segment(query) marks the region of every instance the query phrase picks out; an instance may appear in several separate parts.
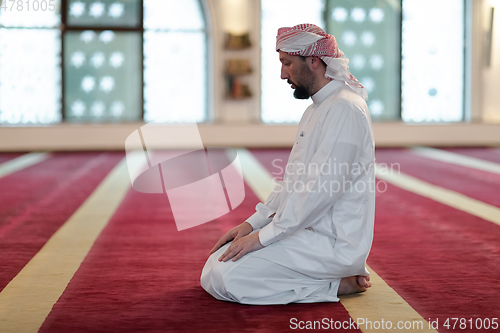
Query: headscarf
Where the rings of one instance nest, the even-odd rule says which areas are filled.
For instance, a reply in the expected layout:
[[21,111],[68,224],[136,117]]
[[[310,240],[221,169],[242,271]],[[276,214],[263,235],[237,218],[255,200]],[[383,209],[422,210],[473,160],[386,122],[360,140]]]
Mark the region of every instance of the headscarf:
[[323,60],[327,66],[325,76],[327,78],[344,81],[349,86],[364,99],[367,100],[368,96],[366,89],[360,83],[350,72],[348,67],[349,59],[345,58],[343,53],[338,47],[335,37],[326,33],[324,30],[313,24],[300,24],[293,27],[283,27],[278,30],[276,49],[278,51],[282,51],[290,55],[311,56],[316,56]]

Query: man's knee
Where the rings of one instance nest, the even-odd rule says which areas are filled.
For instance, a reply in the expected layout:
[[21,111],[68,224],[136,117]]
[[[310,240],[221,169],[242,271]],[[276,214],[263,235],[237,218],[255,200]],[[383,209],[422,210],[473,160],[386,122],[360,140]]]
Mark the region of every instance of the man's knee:
[[201,284],[204,289],[218,299],[222,299],[234,301],[238,301],[237,293],[240,289],[239,284],[238,262],[234,262],[230,261],[226,262],[221,262],[217,261],[215,262],[210,262],[210,267],[205,266],[201,278]]
[[204,289],[208,291],[211,289],[216,289],[220,294],[224,289],[225,281],[225,277],[228,273],[230,263],[220,262],[216,259],[211,257],[207,262],[203,270],[201,277],[201,284]]

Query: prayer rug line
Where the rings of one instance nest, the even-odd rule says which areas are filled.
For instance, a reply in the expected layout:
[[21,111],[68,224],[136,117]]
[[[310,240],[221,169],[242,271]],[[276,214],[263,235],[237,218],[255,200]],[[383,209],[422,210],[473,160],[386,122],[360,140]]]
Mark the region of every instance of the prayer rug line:
[[13,159],[0,164],[0,178],[11,174],[31,166],[43,161],[50,157],[50,153],[36,152],[28,153]]
[[429,183],[412,176],[400,172],[396,173],[391,170],[386,168],[376,167],[376,177],[387,182],[406,190],[441,203],[481,218],[496,224],[500,226],[500,208],[494,206],[472,198],[460,193],[438,186]]
[[413,154],[443,162],[450,163],[479,170],[484,171],[500,174],[500,164],[472,157],[451,152],[433,148],[425,147],[415,147],[410,150]]
[[127,161],[129,165],[139,169],[142,161],[135,156],[128,156],[127,160],[123,158],[119,164],[114,168],[87,199],[57,232],[50,238],[44,246],[6,287],[0,294],[0,332],[37,332],[75,273],[98,237],[111,218],[130,188],[129,172],[127,168]]

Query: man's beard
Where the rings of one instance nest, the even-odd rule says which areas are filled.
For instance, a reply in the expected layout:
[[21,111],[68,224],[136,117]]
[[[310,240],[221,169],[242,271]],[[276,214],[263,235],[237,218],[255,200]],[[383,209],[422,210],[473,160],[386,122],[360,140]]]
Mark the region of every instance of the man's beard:
[[298,84],[289,80],[288,79],[288,83],[292,83],[296,86],[293,94],[296,99],[307,99],[311,96],[310,89],[314,86],[315,80],[314,74],[312,72],[304,63],[301,69],[300,74],[298,80],[306,84]]
[[307,88],[303,86],[301,86],[295,85],[295,89],[293,95],[296,99],[308,99],[310,96],[310,94]]

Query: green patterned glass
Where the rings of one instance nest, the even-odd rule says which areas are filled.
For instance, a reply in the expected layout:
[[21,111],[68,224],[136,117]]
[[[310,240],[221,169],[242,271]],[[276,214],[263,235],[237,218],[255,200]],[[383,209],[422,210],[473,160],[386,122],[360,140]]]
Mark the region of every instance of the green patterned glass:
[[73,31],[65,33],[64,60],[65,96],[64,101],[66,120],[70,122],[100,122],[139,121],[142,116],[141,96],[142,74],[141,55],[138,51],[142,47],[140,32],[129,32],[97,31],[87,30],[82,32]]
[[349,66],[351,73],[364,85],[368,92],[369,99],[367,103],[374,121],[395,120],[400,119],[400,101],[401,81],[400,77],[401,65],[400,35],[401,27],[401,1],[377,0],[328,0],[326,4],[326,11],[325,15],[328,33],[336,37],[339,47],[344,53],[346,58],[350,59]]
[[69,26],[110,27],[136,27],[140,26],[140,0],[102,0],[98,1],[88,0],[69,0],[67,8],[67,22]]

